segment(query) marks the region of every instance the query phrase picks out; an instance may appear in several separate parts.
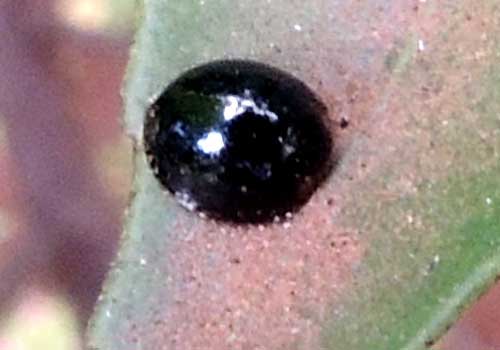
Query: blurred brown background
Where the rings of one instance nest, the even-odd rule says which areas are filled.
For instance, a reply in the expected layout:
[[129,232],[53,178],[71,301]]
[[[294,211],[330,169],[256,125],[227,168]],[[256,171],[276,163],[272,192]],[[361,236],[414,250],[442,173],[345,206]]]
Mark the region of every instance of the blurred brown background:
[[[117,245],[123,211],[126,205],[131,176],[131,148],[120,127],[121,101],[119,94],[133,31],[135,0],[2,0],[0,4],[0,350],[83,350],[82,335]],[[477,350],[500,349],[500,288],[496,287],[451,330],[443,348]]]
[[80,348],[79,335],[91,313],[110,261],[115,251],[123,209],[126,203],[131,174],[129,146],[120,129],[121,102],[119,92],[128,54],[134,19],[134,0],[5,0],[0,2],[0,185],[0,349],[64,349],[71,350]]

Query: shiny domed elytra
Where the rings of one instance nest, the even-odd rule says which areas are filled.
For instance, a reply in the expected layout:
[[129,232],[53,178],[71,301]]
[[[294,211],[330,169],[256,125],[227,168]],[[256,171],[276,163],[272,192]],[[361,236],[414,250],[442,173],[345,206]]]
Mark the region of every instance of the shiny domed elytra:
[[156,177],[175,197],[180,204],[192,211],[197,211],[215,219],[239,223],[256,223],[269,222],[288,213],[298,211],[327,177],[332,167],[332,155],[333,141],[328,121],[327,109],[310,88],[293,76],[279,69],[253,61],[237,60],[221,60],[202,65],[187,71],[169,85],[148,109],[145,121],[144,136],[145,150]]

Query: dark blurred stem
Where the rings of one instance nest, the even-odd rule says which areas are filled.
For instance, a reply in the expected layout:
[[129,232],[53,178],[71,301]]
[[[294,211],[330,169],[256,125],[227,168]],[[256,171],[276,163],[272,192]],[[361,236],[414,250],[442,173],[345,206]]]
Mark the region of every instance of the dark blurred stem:
[[[78,121],[82,116],[71,115],[71,107],[64,103],[68,87],[50,71],[54,39],[60,33],[53,27],[42,23],[51,23],[51,1],[9,0],[0,5],[0,114],[5,118],[11,157],[14,161],[18,184],[17,200],[20,204],[26,225],[26,230],[7,246],[12,257],[5,266],[0,266],[0,312],[4,311],[19,287],[31,284],[52,288],[62,288],[77,308],[83,324],[92,310],[114,249],[114,242],[118,232],[119,213],[115,203],[106,196],[106,192],[101,186],[90,157],[88,143]],[[42,20],[39,27],[28,25],[35,20]]]

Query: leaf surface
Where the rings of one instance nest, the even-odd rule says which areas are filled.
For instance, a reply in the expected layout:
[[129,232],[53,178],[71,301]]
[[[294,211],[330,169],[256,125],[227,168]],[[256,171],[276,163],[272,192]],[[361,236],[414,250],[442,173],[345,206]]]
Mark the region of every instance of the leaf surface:
[[[89,330],[89,346],[100,350],[157,349],[310,349],[353,350],[422,349],[429,348],[471,302],[493,283],[500,270],[500,179],[499,175],[500,127],[499,4],[495,1],[396,1],[278,0],[228,1],[144,0],[124,91],[126,132],[136,141],[134,193],[127,216],[121,249],[111,271]],[[341,159],[328,181],[291,222],[265,226],[236,227],[199,218],[181,208],[158,184],[146,163],[142,148],[142,122],[150,100],[183,71],[197,64],[225,57],[250,58],[283,68],[312,86],[328,105],[333,123],[338,125],[343,117],[350,122],[346,129],[337,128],[335,135]]]

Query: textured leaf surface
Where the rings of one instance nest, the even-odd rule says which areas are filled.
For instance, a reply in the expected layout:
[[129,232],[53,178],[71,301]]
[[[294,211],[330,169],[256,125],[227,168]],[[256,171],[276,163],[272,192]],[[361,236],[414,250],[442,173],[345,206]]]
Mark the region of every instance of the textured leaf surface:
[[[329,0],[291,1],[278,0],[228,1],[145,0],[125,88],[125,127],[136,143],[134,196],[127,216],[122,246],[109,277],[89,331],[89,346],[100,350],[157,349],[372,349],[423,349],[432,345],[464,308],[493,282],[500,271],[500,116],[500,44],[500,8],[496,1],[393,1],[377,0],[362,2]],[[180,208],[169,195],[163,192],[147,167],[141,147],[142,120],[150,99],[182,71],[207,60],[224,57],[252,58],[290,71],[313,87],[329,106],[333,123],[349,118],[349,128],[336,131],[341,162],[327,183],[291,222],[263,227],[234,227],[205,220]]]

